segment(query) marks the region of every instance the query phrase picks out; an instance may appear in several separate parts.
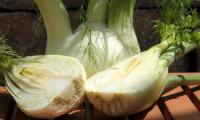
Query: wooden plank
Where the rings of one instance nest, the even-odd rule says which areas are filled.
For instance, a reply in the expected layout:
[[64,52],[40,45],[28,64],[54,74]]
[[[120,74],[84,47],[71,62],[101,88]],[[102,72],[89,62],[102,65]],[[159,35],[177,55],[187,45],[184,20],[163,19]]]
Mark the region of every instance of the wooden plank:
[[157,103],[157,105],[158,105],[161,112],[164,117],[165,120],[174,120],[171,113],[170,113],[169,109],[164,102],[165,101],[161,99],[163,98],[160,98]]
[[199,112],[200,112],[200,101],[198,99],[189,88],[188,86],[182,86],[182,88],[186,94],[190,99],[191,101]]
[[8,94],[8,92],[6,88],[1,86],[0,87],[0,94]]
[[196,95],[199,101],[200,101],[200,86],[198,85],[194,85],[196,86],[190,86],[190,89],[192,89],[194,94]]
[[147,115],[144,120],[164,120],[164,118],[158,106],[157,105],[155,106],[154,107]]
[[[173,99],[169,99],[166,101],[165,102],[167,106],[167,107],[174,118],[176,120],[198,120],[200,119],[200,115],[199,113],[193,104],[190,100],[186,95],[181,95],[183,96],[177,96],[177,97]],[[174,89],[173,92],[174,93],[176,94],[177,92],[180,93],[182,91],[179,86],[178,88]]]

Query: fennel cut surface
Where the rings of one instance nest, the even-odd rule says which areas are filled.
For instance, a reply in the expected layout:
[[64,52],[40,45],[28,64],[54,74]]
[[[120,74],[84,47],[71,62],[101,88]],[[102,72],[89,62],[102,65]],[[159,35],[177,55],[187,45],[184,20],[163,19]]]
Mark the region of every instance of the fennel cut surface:
[[86,94],[89,100],[94,106],[96,108],[111,116],[119,116],[128,115],[139,112],[143,111],[151,105],[157,100],[164,89],[166,82],[165,80],[167,76],[168,71],[168,67],[164,63],[164,62],[159,59],[160,54],[159,50],[152,49],[125,60],[119,63],[104,71],[98,73],[92,77],[86,82],[85,87]]
[[25,113],[30,116],[38,118],[54,118],[63,115],[77,107],[83,102],[84,94],[84,89],[83,85],[86,78],[86,74],[83,67],[79,61],[74,58],[70,57],[63,56],[57,55],[47,55],[45,56],[36,56],[26,57],[19,60],[15,60],[15,64],[12,67],[10,71],[5,73],[6,85],[13,98],[14,98],[19,108]]

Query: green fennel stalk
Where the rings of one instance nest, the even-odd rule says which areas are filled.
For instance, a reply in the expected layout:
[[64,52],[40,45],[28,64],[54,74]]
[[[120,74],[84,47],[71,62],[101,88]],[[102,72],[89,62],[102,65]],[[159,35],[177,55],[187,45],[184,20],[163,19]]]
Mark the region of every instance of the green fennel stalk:
[[[72,36],[72,32],[68,15],[64,6],[61,0],[35,0],[38,6],[44,21],[46,27],[47,33],[47,40],[48,38],[46,49],[46,54],[56,54],[56,52],[64,43],[66,38],[67,39],[71,34]],[[60,42],[57,42],[58,41]]]
[[137,41],[134,41],[137,39],[135,34],[132,33],[136,33],[135,32],[133,28],[134,27],[133,24],[134,11],[135,5],[136,0],[125,0],[127,1],[122,3],[120,0],[111,0],[109,9],[108,18],[108,28],[116,32],[117,36],[123,41],[121,41],[125,48],[133,48],[131,49],[127,49],[127,52],[132,55],[134,55],[130,53],[138,53],[140,48],[139,47]]
[[[133,15],[135,3],[135,0],[129,0],[122,2],[119,0],[89,0],[88,7],[83,23],[80,24],[76,30],[71,33],[68,20],[70,18],[66,15],[62,14],[63,12],[67,13],[62,4],[60,0],[35,0],[38,6],[44,21],[47,30],[48,38],[47,43],[47,48],[48,54],[59,54],[68,56],[72,56],[77,58],[81,61],[85,68],[87,72],[88,78],[94,74],[99,71],[103,70],[120,61],[124,59],[140,52],[140,50],[135,33],[133,26]],[[58,14],[52,14],[52,11],[56,11]],[[57,33],[69,33],[67,34],[59,34]],[[44,6],[48,4],[48,8]],[[66,25],[68,26],[65,30]]]
[[200,73],[170,73],[167,79],[167,84],[168,84],[166,89],[172,88],[175,87],[182,85],[199,85],[200,83]]
[[104,24],[104,23],[108,22],[106,21],[108,16],[109,0],[90,0],[88,4],[87,13],[87,19],[88,23],[95,23],[95,22]]

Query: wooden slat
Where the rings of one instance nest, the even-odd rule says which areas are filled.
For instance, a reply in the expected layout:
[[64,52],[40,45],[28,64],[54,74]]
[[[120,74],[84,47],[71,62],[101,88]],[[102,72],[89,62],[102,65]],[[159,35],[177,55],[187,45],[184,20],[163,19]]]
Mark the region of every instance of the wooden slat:
[[161,97],[158,101],[157,106],[158,104],[159,108],[165,119],[166,120],[174,120],[171,113],[170,112],[168,108],[164,102],[164,99],[163,101]]
[[144,120],[164,120],[164,118],[158,106],[157,105],[155,106],[154,107],[147,115]]
[[170,99],[175,99],[186,94],[184,92],[181,88],[182,87],[177,87],[173,89],[162,95],[163,98],[161,98],[165,101],[172,100]]
[[5,87],[1,87],[0,85],[0,94],[8,94],[8,92],[6,88]]
[[182,88],[185,92],[186,94],[190,99],[195,106],[200,113],[200,101],[198,99],[189,88],[188,86],[182,86]]
[[[198,120],[200,119],[200,115],[198,111],[191,101],[190,100],[188,96],[184,94],[184,95],[179,96],[169,99],[168,98],[165,102],[166,106],[167,107],[169,111],[172,115],[175,120]],[[179,87],[175,89],[174,89],[172,93],[172,94],[167,93],[172,96],[172,95],[177,93],[181,93],[184,91]],[[166,95],[165,97],[167,97]]]
[[195,95],[195,97],[196,95],[198,99],[200,102],[200,86],[192,86],[194,87],[190,87],[190,88],[193,92]]
[[139,113],[138,113],[131,115],[128,116],[128,119],[125,120],[141,120],[145,119],[145,118],[149,111],[151,111],[155,105],[153,105],[151,106],[147,109]]

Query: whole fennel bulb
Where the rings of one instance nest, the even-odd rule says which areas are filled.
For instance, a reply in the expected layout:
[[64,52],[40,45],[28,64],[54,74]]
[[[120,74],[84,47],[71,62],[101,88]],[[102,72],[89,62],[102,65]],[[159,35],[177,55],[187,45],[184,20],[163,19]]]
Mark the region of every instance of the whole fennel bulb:
[[86,17],[82,17],[82,22],[75,31],[71,31],[70,21],[66,10],[61,0],[35,0],[43,18],[47,31],[47,41],[46,54],[59,54],[68,56],[72,56],[80,60],[84,66],[86,70],[87,76],[90,77],[96,73],[109,67],[118,62],[135,54],[140,52],[140,50],[135,33],[133,26],[133,15],[135,3],[135,0],[127,0],[123,2],[120,0],[110,0],[112,1],[104,0],[89,0]]
[[84,96],[84,91],[83,86],[86,79],[86,74],[84,69],[81,63],[75,58],[58,55],[47,55],[45,56],[34,56],[11,60],[8,70],[4,72],[6,80],[6,85],[13,98],[14,98],[19,108],[25,113],[30,116],[38,118],[54,118],[64,114],[72,110],[77,107],[82,103]]

